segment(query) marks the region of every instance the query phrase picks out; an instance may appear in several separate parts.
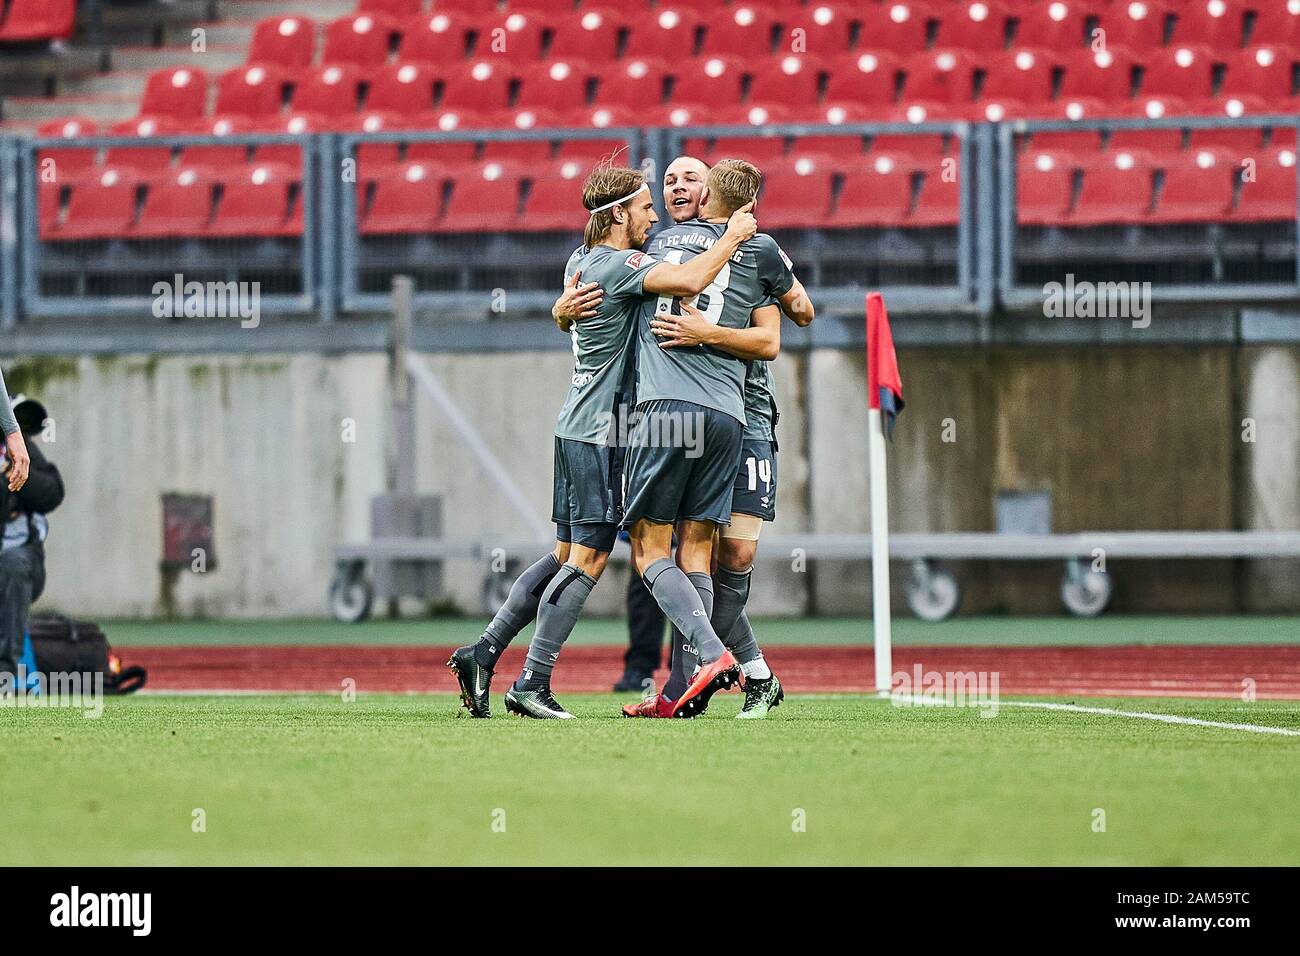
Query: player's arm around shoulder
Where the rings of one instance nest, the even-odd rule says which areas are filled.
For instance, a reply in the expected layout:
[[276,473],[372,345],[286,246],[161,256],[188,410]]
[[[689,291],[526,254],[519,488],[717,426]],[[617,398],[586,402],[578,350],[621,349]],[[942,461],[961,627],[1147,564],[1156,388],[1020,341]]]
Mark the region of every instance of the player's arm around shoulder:
[[757,222],[750,211],[754,205],[751,201],[732,213],[724,233],[711,248],[684,263],[659,262],[645,277],[644,288],[646,293],[684,297],[698,295],[712,282],[744,241],[752,237],[757,232]]
[[566,279],[563,291],[552,307],[552,317],[562,332],[569,333],[574,322],[594,317],[603,299],[603,290],[597,282],[581,283],[581,269],[573,273]]
[[801,282],[796,278],[788,291],[778,298],[780,310],[796,324],[801,327],[806,327],[811,324],[815,317],[815,310],[812,302]]

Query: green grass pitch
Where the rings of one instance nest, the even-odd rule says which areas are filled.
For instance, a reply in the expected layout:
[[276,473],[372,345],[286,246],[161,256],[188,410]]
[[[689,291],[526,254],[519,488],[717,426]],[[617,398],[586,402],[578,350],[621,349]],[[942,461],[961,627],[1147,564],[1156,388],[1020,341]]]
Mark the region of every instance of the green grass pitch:
[[[110,700],[101,719],[85,719],[77,710],[0,710],[0,787],[6,824],[0,864],[666,864],[1300,864],[1300,814],[1295,813],[1300,739],[1112,716],[1003,708],[991,720],[970,709],[907,709],[862,696],[794,695],[765,722],[737,723],[738,695],[719,696],[707,717],[696,721],[631,721],[619,717],[614,694],[564,697],[579,721],[468,720],[451,697],[363,695],[351,703],[333,696],[140,697]],[[1300,729],[1300,706],[1293,702],[1128,700],[1079,703]]]

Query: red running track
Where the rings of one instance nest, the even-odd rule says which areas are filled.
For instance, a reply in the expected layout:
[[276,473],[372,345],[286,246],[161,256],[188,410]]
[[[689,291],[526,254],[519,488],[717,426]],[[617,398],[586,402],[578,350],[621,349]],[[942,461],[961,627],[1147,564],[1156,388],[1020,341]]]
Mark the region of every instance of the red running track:
[[[928,672],[998,672],[1000,694],[1106,696],[1241,697],[1249,679],[1258,698],[1300,699],[1300,646],[1200,646],[1139,647],[895,647],[893,669],[911,674],[917,665]],[[452,648],[408,646],[158,646],[115,649],[127,664],[141,664],[149,670],[148,689],[173,692],[200,691],[339,692],[350,677],[359,692],[454,693],[457,687],[444,665]],[[836,647],[773,647],[766,658],[791,692],[862,692],[870,689],[874,667],[870,648]],[[580,646],[566,649],[553,679],[556,692],[607,692],[622,671],[622,647]],[[524,648],[509,649],[498,670],[513,677],[522,663]]]

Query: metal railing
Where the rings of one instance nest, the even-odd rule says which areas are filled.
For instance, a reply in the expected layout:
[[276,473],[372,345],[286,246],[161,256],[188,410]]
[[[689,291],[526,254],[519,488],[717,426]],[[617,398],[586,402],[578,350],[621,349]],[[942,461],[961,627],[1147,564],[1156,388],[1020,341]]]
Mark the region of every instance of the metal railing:
[[[404,159],[413,144],[518,141],[622,140],[631,162],[646,164],[658,200],[662,169],[692,139],[828,136],[949,136],[957,172],[959,214],[952,226],[793,229],[778,235],[826,312],[852,316],[860,310],[863,288],[883,288],[894,311],[971,317],[983,324],[996,308],[1025,309],[1042,302],[1042,278],[1093,267],[1100,274],[1111,264],[1129,265],[1153,277],[1153,298],[1166,301],[1287,302],[1300,299],[1300,251],[1295,221],[1241,227],[1230,221],[1195,224],[1126,224],[1107,230],[1079,228],[1066,221],[1035,229],[1019,223],[1016,200],[1018,140],[1042,132],[1245,128],[1300,129],[1300,116],[968,123],[813,125],[639,129],[427,132],[401,131],[361,134],[104,137],[77,139],[0,137],[0,321],[11,330],[20,317],[150,316],[151,286],[182,272],[186,278],[261,282],[261,306],[266,316],[314,315],[326,323],[343,313],[383,311],[392,273],[414,272],[417,306],[442,318],[489,317],[492,292],[503,285],[512,316],[547,308],[555,295],[554,277],[578,237],[567,232],[426,232],[385,237],[366,234],[359,220],[357,151],[365,146],[396,146],[395,155]],[[122,237],[66,243],[40,234],[41,154],[56,150],[161,147],[183,154],[188,146],[258,146],[291,145],[301,150],[302,235],[284,238],[179,238],[162,241]],[[844,180],[836,176],[836,203]]]

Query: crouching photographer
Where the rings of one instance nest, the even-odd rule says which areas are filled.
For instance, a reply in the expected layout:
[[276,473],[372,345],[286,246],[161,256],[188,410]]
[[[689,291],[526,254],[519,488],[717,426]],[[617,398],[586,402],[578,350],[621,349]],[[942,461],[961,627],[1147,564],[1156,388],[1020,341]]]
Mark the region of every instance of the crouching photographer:
[[19,396],[10,404],[7,394],[0,390],[0,426],[6,431],[5,446],[0,452],[0,513],[3,517],[3,540],[0,546],[0,673],[15,675],[22,655],[30,605],[40,596],[45,584],[45,564],[44,543],[48,533],[47,515],[63,501],[64,488],[60,473],[35,444],[28,446],[27,440],[40,433],[47,416],[40,403]]

